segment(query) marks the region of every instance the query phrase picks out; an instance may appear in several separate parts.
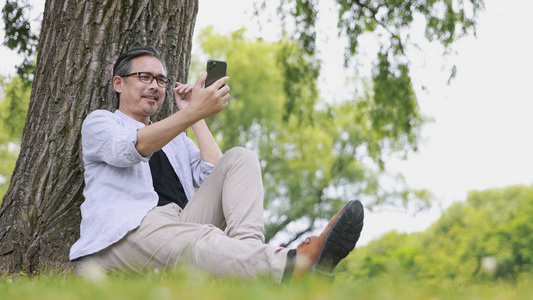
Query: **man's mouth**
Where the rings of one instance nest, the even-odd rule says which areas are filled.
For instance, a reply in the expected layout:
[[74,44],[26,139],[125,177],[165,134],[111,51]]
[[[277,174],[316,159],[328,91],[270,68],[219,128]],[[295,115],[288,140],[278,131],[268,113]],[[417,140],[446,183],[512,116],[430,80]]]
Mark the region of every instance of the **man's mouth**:
[[143,97],[141,98],[143,98],[155,101],[157,102],[159,99],[159,95],[155,94],[145,94],[141,96]]

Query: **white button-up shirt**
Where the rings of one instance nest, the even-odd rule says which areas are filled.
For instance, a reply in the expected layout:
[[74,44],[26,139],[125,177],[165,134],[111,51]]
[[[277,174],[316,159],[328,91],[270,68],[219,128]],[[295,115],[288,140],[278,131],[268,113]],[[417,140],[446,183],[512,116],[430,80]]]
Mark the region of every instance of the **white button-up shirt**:
[[[137,140],[137,130],[146,125],[131,118],[118,110],[113,113],[105,110],[96,110],[88,115],[82,126],[82,139],[85,185],[84,194],[85,200],[81,206],[82,221],[80,227],[80,239],[71,247],[69,259],[73,260],[99,251],[118,241],[130,231],[138,227],[146,214],[158,204],[158,194],[154,191],[149,163],[149,157],[143,157],[137,151],[135,147]],[[163,149],[182,184],[189,201],[195,191],[195,187],[201,186],[215,165],[201,160],[200,152],[193,141],[182,133],[162,148]]]

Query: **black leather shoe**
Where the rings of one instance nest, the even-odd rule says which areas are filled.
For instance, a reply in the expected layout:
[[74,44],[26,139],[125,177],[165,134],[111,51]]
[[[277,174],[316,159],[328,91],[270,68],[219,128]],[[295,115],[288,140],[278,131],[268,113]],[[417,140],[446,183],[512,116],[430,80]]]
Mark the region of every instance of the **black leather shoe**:
[[340,261],[346,257],[354,248],[360,236],[363,227],[364,211],[363,207],[360,201],[356,200],[352,200],[345,205],[331,220],[320,236],[309,238],[297,247],[296,264],[293,274],[293,278],[301,277],[307,273],[311,272],[317,275],[334,279],[333,271]]

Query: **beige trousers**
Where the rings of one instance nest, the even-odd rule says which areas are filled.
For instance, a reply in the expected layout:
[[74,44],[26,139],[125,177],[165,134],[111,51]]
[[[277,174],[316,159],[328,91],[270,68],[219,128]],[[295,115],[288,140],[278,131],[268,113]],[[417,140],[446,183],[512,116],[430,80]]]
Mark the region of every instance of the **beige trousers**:
[[139,272],[148,269],[157,269],[161,270],[174,269],[179,265],[192,267],[203,271],[207,271],[216,276],[235,276],[243,278],[252,278],[264,274],[270,274],[275,282],[280,282],[285,268],[288,249],[268,245],[264,243],[263,198],[263,189],[260,166],[256,154],[244,148],[234,148],[227,152],[221,159],[212,172],[183,210],[178,205],[170,204],[155,208],[146,215],[139,227],[129,233],[120,241],[93,255],[94,259],[106,269]]

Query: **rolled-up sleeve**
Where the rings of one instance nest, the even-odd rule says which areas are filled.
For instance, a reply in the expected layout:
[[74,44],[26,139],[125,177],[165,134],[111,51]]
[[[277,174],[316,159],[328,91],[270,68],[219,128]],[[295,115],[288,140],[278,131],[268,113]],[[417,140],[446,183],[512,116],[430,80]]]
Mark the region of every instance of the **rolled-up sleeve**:
[[127,167],[132,166],[141,162],[147,162],[150,157],[144,157],[138,153],[136,148],[137,138],[137,130],[145,125],[139,122],[138,128],[126,127],[119,124],[111,117],[112,113],[107,111],[93,111],[85,120],[82,126],[83,156],[86,161],[97,162],[103,162],[116,167]]

